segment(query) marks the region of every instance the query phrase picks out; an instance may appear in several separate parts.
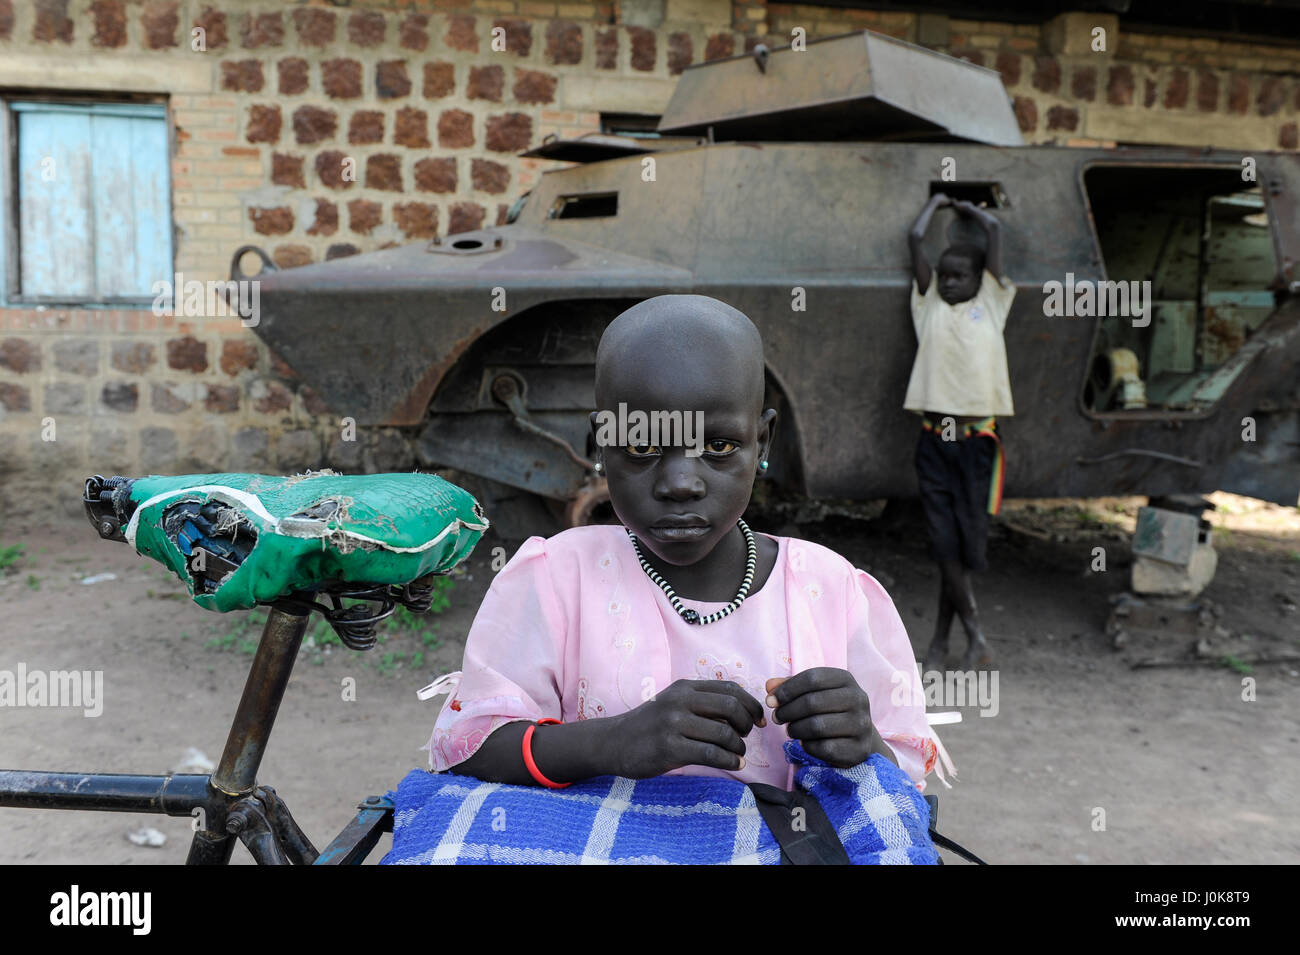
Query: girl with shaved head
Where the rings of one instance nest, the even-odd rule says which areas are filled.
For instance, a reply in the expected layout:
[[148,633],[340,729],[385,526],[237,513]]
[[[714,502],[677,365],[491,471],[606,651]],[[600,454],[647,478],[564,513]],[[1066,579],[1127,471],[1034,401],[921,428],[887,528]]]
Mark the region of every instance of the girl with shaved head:
[[[795,769],[783,757],[782,743],[799,739],[806,752],[836,767],[854,766],[877,753],[898,764],[921,789],[937,757],[911,646],[894,604],[878,582],[829,549],[807,541],[754,533],[742,519],[757,475],[767,471],[777,414],[764,406],[764,356],[759,331],[745,315],[723,302],[700,295],[665,295],[634,305],[609,324],[598,346],[592,426],[612,505],[621,525],[577,527],[547,539],[531,537],[497,575],[470,630],[460,682],[440,713],[429,747],[432,768],[499,782],[561,787],[577,780],[609,774],[638,779],[672,773],[723,776],[792,789]],[[700,421],[703,429],[648,437],[607,423],[639,415],[665,421]]]

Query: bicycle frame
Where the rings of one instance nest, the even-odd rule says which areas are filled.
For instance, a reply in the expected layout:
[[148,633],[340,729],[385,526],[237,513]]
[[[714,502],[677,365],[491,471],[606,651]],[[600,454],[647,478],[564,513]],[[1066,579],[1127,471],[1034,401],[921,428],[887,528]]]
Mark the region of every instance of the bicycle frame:
[[229,862],[238,836],[260,864],[361,864],[384,832],[392,832],[393,803],[385,797],[371,796],[358,806],[356,818],[323,850],[318,852],[293,820],[286,806],[269,786],[257,786],[256,776],[311,614],[301,599],[272,605],[218,766],[211,775],[182,774],[154,775],[94,774],[0,770],[0,807],[159,813],[171,816],[188,816],[195,820],[195,832],[187,859],[187,865],[223,865]]

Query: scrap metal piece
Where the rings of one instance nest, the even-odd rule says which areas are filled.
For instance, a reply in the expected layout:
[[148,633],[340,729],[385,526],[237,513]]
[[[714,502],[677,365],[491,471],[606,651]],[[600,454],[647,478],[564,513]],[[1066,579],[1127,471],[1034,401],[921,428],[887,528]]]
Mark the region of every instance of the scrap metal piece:
[[1153,507],[1144,507],[1139,510],[1133,545],[1132,589],[1141,594],[1198,595],[1212,581],[1217,565],[1217,553],[1212,546],[1210,525],[1197,516]]

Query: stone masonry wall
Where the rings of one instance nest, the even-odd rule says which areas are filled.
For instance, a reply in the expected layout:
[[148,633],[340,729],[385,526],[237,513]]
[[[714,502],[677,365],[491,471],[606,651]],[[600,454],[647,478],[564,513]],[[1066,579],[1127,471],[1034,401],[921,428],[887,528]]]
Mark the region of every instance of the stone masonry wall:
[[[510,203],[554,164],[516,156],[550,134],[574,135],[599,128],[601,112],[661,113],[686,65],[745,52],[759,42],[784,46],[799,27],[812,39],[860,29],[877,30],[972,60],[1001,72],[1027,141],[1076,145],[1133,141],[1220,145],[1246,149],[1296,149],[1300,93],[1300,52],[1292,48],[1122,32],[1113,15],[1069,14],[1041,26],[742,0],[625,0],[621,2],[536,2],[532,0],[415,0],[307,2],[264,0],[0,0],[0,89],[143,94],[166,98],[174,142],[171,168],[176,271],[198,281],[227,277],[231,252],[242,243],[259,243],[284,269],[501,222]],[[355,441],[342,441],[338,417],[236,318],[155,316],[149,309],[13,307],[0,309],[0,509],[34,488],[75,511],[80,479],[94,471],[129,474],[228,469],[291,471],[328,464],[349,471],[412,467],[408,436],[391,429],[362,429]],[[1107,29],[1107,50],[1094,52],[1087,40],[1096,24]],[[505,50],[492,50],[492,28],[504,28]]]

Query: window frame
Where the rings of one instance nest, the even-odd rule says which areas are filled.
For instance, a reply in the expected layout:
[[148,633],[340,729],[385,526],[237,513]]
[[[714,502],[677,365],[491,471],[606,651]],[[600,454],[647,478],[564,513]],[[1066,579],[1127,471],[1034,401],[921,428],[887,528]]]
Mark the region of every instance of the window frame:
[[10,106],[16,102],[78,107],[133,106],[140,105],[161,106],[166,146],[164,165],[166,179],[164,187],[170,252],[166,273],[158,278],[170,283],[174,280],[179,235],[176,224],[172,169],[177,147],[170,98],[167,94],[73,90],[44,90],[4,87],[0,89],[0,200],[4,226],[0,231],[0,307],[45,307],[114,308],[152,305],[156,297],[152,292],[135,296],[69,295],[31,295],[23,293],[21,268],[22,256],[21,216],[18,185],[18,134],[17,111]]

